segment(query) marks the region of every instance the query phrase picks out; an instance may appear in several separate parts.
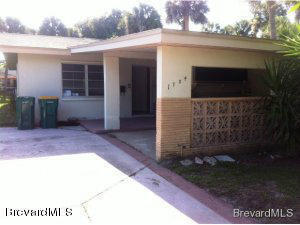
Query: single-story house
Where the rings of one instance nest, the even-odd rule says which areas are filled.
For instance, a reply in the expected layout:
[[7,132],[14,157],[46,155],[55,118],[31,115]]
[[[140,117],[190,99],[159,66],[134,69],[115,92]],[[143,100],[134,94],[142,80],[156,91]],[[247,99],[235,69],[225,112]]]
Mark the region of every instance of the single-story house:
[[41,96],[45,95],[58,96],[60,100],[58,115],[58,120],[65,120],[69,118],[90,119],[104,118],[105,129],[111,130],[120,128],[120,119],[142,114],[156,114],[156,156],[158,160],[182,154],[188,154],[198,150],[223,149],[227,147],[257,144],[263,139],[262,135],[263,117],[255,111],[257,97],[264,91],[258,82],[258,78],[263,75],[265,67],[264,62],[266,58],[275,57],[279,48],[272,40],[206,33],[181,31],[165,29],[156,29],[101,41],[93,39],[61,37],[21,34],[0,33],[0,51],[9,54],[17,54],[17,94],[23,96]]

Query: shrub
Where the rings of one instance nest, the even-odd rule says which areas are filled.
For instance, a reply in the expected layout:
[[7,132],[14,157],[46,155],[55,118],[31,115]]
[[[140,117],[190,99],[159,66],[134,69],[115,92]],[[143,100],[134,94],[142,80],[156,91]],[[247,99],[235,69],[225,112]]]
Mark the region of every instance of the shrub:
[[289,58],[277,59],[267,60],[265,63],[266,69],[266,73],[263,77],[263,82],[269,90],[264,97],[264,108],[266,116],[266,123],[268,132],[275,143],[280,144],[283,148],[289,152],[295,150],[297,139],[297,132],[299,117],[300,107],[299,95],[300,97],[300,68],[298,60]]

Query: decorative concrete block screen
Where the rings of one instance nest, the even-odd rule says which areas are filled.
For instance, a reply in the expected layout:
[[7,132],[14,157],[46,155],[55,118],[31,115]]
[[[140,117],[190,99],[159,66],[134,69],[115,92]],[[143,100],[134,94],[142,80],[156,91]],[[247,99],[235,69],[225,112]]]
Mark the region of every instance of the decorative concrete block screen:
[[264,142],[264,115],[260,111],[261,102],[258,97],[237,97],[233,98],[204,98],[192,99],[191,136],[191,147],[194,148],[208,147],[227,146],[235,146],[249,144],[256,144]]

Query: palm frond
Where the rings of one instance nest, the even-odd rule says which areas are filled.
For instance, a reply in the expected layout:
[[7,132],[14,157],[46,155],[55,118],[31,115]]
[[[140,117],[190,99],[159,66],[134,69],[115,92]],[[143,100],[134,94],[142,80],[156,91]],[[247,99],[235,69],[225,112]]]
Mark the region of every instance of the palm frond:
[[281,43],[277,44],[284,48],[285,49],[278,52],[281,53],[282,53],[287,56],[299,57],[300,55],[300,35],[296,35],[293,37],[284,36],[284,38]]
[[266,74],[262,77],[264,86],[269,90],[263,99],[264,101],[264,107],[266,119],[267,130],[275,142],[286,147],[289,150],[293,149],[297,138],[297,124],[300,113],[300,103],[299,99],[300,93],[300,71],[299,60],[291,58],[285,58],[283,59],[273,59],[265,61]]

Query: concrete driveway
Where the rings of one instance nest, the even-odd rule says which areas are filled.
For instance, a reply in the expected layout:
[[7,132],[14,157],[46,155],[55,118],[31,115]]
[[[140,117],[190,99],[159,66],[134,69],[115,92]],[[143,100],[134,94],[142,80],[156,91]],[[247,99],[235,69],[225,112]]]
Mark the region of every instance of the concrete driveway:
[[[0,128],[0,224],[84,224],[88,223],[99,224],[181,224],[204,223],[229,223],[225,219],[183,191],[164,179],[120,149],[116,147],[97,135],[81,130],[47,129],[37,129],[25,131],[20,131],[13,128]],[[5,215],[7,209],[10,213],[14,210],[37,210],[47,208],[60,208],[61,216],[17,216]],[[72,209],[72,215],[66,216],[65,211]]]

